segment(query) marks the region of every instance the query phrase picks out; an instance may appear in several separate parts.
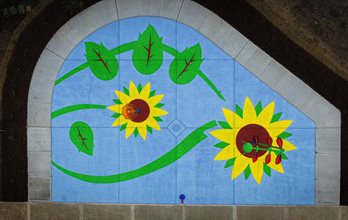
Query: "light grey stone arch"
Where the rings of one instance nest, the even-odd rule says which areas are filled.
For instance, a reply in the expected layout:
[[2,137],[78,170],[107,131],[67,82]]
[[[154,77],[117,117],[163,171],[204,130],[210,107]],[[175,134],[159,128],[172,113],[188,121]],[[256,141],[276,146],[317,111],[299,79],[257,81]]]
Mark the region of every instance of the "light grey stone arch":
[[28,143],[28,200],[50,200],[51,195],[51,102],[54,82],[67,56],[79,42],[99,28],[109,23],[126,18],[140,16],[156,16],[172,19],[187,25],[204,35],[270,87],[314,121],[316,126],[316,204],[339,204],[340,194],[340,142],[341,122],[340,111],[293,74],[214,13],[200,5],[190,0],[103,0],[81,12],[70,20],[58,30],[46,46],[37,63],[31,81],[28,100],[27,129]]

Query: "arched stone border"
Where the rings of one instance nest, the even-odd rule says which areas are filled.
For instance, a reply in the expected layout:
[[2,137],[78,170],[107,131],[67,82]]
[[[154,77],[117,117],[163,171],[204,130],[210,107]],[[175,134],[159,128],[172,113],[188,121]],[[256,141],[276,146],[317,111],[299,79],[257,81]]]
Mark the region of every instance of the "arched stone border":
[[47,45],[42,53],[34,70],[30,86],[28,101],[28,118],[27,122],[28,130],[28,200],[50,200],[51,196],[51,101],[55,80],[64,61],[78,43],[95,30],[111,22],[125,18],[139,16],[158,16],[173,19],[185,24],[200,32],[217,45],[234,59],[252,72],[261,80],[314,121],[316,125],[316,192],[317,204],[339,204],[340,190],[340,142],[341,122],[340,111],[303,82],[219,17],[215,14],[202,6],[190,0],[104,0],[92,6],[78,14],[61,27]]

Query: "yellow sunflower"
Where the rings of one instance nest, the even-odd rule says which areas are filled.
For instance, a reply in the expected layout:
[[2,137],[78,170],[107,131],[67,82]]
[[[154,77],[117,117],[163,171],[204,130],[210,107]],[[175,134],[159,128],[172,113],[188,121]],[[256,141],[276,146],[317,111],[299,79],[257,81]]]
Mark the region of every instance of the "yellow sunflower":
[[249,98],[246,96],[243,109],[236,104],[236,113],[223,107],[223,113],[227,122],[219,122],[222,128],[211,132],[211,135],[220,140],[215,146],[222,149],[213,160],[227,160],[225,168],[232,166],[232,179],[234,179],[243,173],[246,180],[252,174],[256,182],[260,185],[264,171],[270,177],[272,169],[280,173],[284,173],[282,161],[288,159],[285,152],[295,150],[297,147],[285,139],[292,135],[285,130],[291,125],[292,120],[280,120],[281,113],[274,114],[274,102],[272,102],[263,109],[261,101],[255,107]]
[[117,104],[107,107],[112,111],[116,113],[112,116],[116,119],[112,125],[113,126],[120,126],[120,131],[125,130],[125,135],[127,139],[133,132],[135,137],[139,135],[146,141],[147,132],[152,133],[152,129],[160,130],[160,126],[158,122],[162,121],[161,116],[168,114],[165,110],[161,109],[165,104],[159,102],[163,99],[163,94],[156,95],[156,90],[151,91],[151,87],[150,83],[146,84],[143,88],[140,83],[137,88],[134,83],[130,81],[129,89],[124,87],[124,91],[115,90],[115,94],[119,98],[113,101]]

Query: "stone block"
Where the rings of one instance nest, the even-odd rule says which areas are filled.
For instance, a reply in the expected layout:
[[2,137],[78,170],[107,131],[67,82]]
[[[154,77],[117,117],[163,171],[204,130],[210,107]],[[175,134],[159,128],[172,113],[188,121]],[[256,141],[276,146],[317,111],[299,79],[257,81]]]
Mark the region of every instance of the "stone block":
[[51,152],[28,152],[28,175],[31,176],[36,176],[47,177],[51,176]]
[[340,154],[338,153],[334,153],[332,154],[316,154],[316,178],[319,179],[334,179],[339,180],[340,178]]
[[134,210],[135,220],[153,220],[157,219],[166,220],[180,220],[182,219],[183,211],[183,207],[179,206],[160,205],[136,205]]
[[42,203],[31,203],[30,206],[30,217],[31,219],[40,220],[65,220],[72,219],[77,220],[79,219],[80,211],[80,206],[79,204],[57,203],[48,203],[44,202]]
[[122,19],[130,17],[139,16],[140,12],[140,0],[118,0],[116,1],[117,5],[117,8],[119,16],[119,19]]
[[162,0],[162,4],[160,12],[160,16],[169,18],[175,20],[177,20],[181,6],[182,6],[183,0]]
[[29,101],[47,103],[51,103],[52,98],[52,94],[54,85],[54,82],[34,74],[31,79],[28,98]]
[[26,203],[22,203],[4,202],[0,202],[0,220],[26,220],[27,218],[27,205]]
[[340,209],[341,216],[339,217],[341,217],[340,220],[348,220],[348,206],[342,206],[340,207],[341,211]]
[[51,129],[46,127],[28,127],[27,130],[27,136],[28,150],[29,152],[33,151],[46,152],[50,152],[51,150]]
[[46,49],[44,49],[44,50],[41,54],[39,59],[35,67],[33,74],[48,79],[48,80],[55,81],[57,77],[64,60],[59,56]]
[[330,205],[339,205],[340,199],[340,184],[339,180],[316,180],[316,192],[317,204]]
[[50,200],[50,194],[51,190],[50,189],[51,183],[51,179],[47,177],[41,177],[33,176],[29,176],[28,181],[28,199],[29,201],[36,200]]
[[237,219],[240,220],[268,220],[270,219],[285,220],[286,216],[285,207],[277,206],[278,207],[268,206],[237,206]]
[[204,22],[208,15],[208,10],[199,4],[194,2],[190,0],[184,0],[182,7],[179,13],[178,20],[178,21],[190,26],[195,29],[199,29]]
[[245,37],[235,29],[233,27],[229,26],[227,32],[222,35],[224,36],[222,36],[217,44],[217,45],[234,59],[241,51],[243,47],[247,44],[248,40],[246,37]]
[[222,19],[218,16],[212,12],[209,12],[208,16],[207,17],[199,30],[199,31],[213,42],[217,44],[221,39],[224,34],[228,31],[229,24],[227,23]]
[[28,106],[27,125],[30,127],[50,127],[51,125],[51,104],[47,103],[32,102],[30,101],[28,102]]
[[217,219],[222,220],[233,219],[233,210],[232,206],[185,206],[186,212],[186,219],[189,220],[213,220]]
[[316,149],[317,153],[339,153],[341,148],[341,129],[339,128],[317,128],[316,131]]
[[290,72],[285,68],[277,62],[274,60],[272,60],[266,64],[258,74],[257,72],[258,77],[270,87],[276,91],[279,92],[281,87],[285,84],[292,74],[291,72]]
[[140,15],[149,16],[159,16],[160,14],[162,0],[141,0],[140,3]]
[[118,220],[126,220],[131,219],[131,206],[129,205],[98,205],[92,204],[94,205],[88,204],[84,204],[83,207],[83,219],[86,220],[94,220],[92,219],[105,220],[113,219]]
[[295,206],[297,207],[289,207],[288,210],[288,220],[338,220],[338,207],[331,207],[327,206],[317,207]]

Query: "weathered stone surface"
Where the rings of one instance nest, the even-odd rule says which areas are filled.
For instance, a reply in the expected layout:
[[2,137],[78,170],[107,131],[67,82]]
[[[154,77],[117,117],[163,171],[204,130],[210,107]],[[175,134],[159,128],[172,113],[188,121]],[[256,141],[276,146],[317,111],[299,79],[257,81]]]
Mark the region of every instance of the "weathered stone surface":
[[28,181],[28,197],[29,201],[32,200],[50,200],[50,189],[51,179],[48,177],[37,177],[29,176]]
[[80,211],[79,206],[81,206],[77,204],[57,203],[31,203],[30,206],[30,217],[31,219],[40,220],[66,220],[70,219],[77,220],[79,219]]
[[288,210],[288,220],[338,220],[338,207],[323,206],[321,207],[302,207],[296,206],[298,207],[289,207]]
[[211,220],[220,219],[218,220],[232,219],[233,217],[232,207],[230,206],[186,206],[186,220]]
[[317,203],[325,205],[330,204],[334,204],[339,205],[340,201],[340,181],[338,180],[330,179],[326,180],[322,180],[318,179],[320,180],[316,180],[316,195]]
[[271,220],[269,219],[285,220],[285,207],[259,206],[239,206],[241,207],[237,207],[237,219],[240,220]]
[[129,205],[99,205],[85,204],[87,205],[83,205],[83,219],[86,220],[98,219],[99,220],[107,220],[111,219],[120,220],[126,220],[131,219],[131,206]]
[[348,206],[342,206],[340,207],[341,211],[341,220],[348,220]]
[[10,202],[4,203],[0,202],[0,220],[22,220],[27,219],[27,204],[25,203],[8,203]]
[[146,205],[136,205],[135,208],[135,220],[164,220],[178,220],[182,219],[182,217],[183,207],[177,206],[169,206],[162,205],[164,206]]

